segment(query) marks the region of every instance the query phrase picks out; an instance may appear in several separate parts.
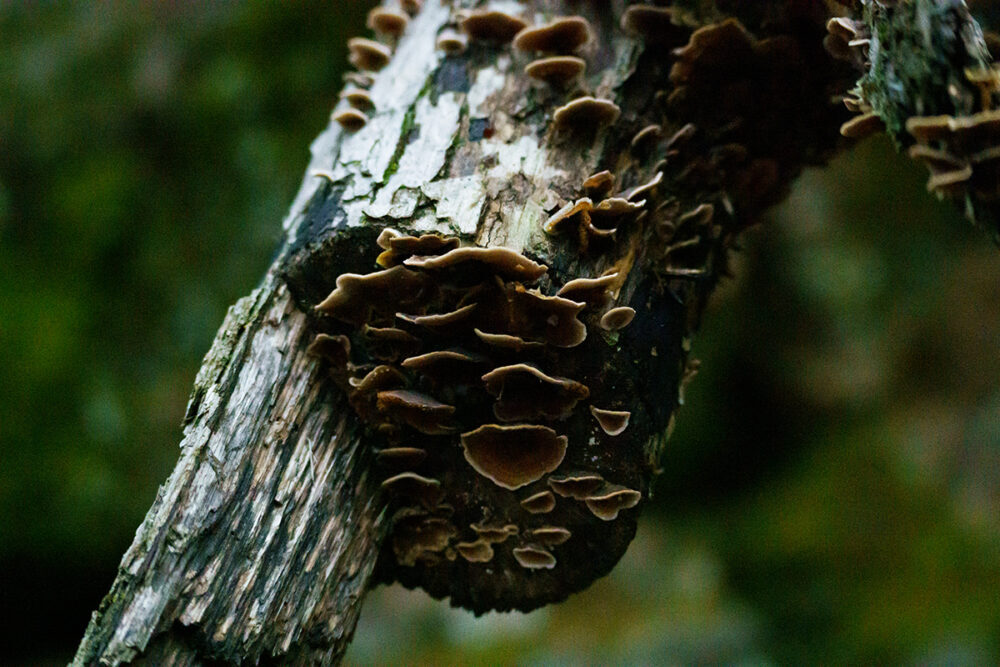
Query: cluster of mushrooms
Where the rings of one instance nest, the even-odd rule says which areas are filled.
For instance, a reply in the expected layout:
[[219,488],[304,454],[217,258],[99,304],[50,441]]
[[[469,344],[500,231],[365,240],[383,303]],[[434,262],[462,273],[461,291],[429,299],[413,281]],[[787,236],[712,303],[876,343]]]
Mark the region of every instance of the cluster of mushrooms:
[[[581,446],[559,432],[565,425],[586,420],[588,430],[616,438],[628,429],[630,412],[594,402],[588,385],[557,373],[573,369],[569,351],[586,341],[589,322],[609,336],[629,325],[635,313],[630,307],[608,307],[619,284],[617,273],[568,281],[550,296],[535,287],[548,268],[510,249],[461,246],[458,239],[432,234],[409,236],[386,227],[376,241],[383,251],[376,259],[379,270],[366,274],[342,274],[328,297],[316,307],[318,312],[350,328],[349,334],[318,334],[310,351],[329,362],[332,377],[345,390],[351,405],[381,446],[375,457],[386,476],[381,486],[398,507],[393,516],[392,546],[400,566],[431,566],[460,558],[470,563],[491,563],[497,545],[510,542],[513,561],[528,570],[555,568],[557,561],[552,549],[570,540],[571,529],[548,518],[557,515],[579,522],[579,515],[556,512],[559,498],[582,504],[597,521],[612,521],[642,500],[640,491],[605,479],[598,470],[561,470],[568,451]],[[457,505],[466,517],[481,504],[489,508],[463,528],[455,523]],[[579,466],[584,459],[578,454],[570,457]]]

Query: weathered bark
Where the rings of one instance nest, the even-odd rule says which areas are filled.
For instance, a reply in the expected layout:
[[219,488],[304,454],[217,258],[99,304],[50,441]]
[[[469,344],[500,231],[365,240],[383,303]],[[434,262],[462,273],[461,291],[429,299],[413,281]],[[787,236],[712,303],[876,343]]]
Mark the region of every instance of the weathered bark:
[[[345,329],[312,314],[343,272],[371,272],[377,232],[384,227],[456,235],[469,244],[514,248],[549,266],[546,288],[611,267],[625,273],[615,305],[632,305],[640,314],[620,343],[592,330],[587,352],[613,360],[636,418],[634,447],[649,469],[628,463],[645,497],[688,371],[687,349],[703,303],[726,268],[726,255],[737,234],[782,193],[801,167],[830,155],[844,112],[830,101],[852,84],[850,73],[827,56],[821,45],[828,3],[796,0],[763,2],[684,2],[677,35],[644,45],[618,28],[624,3],[532,2],[502,4],[530,19],[570,13],[586,15],[595,31],[585,91],[618,103],[623,115],[609,130],[562,136],[551,129],[552,112],[573,93],[530,85],[521,70],[528,59],[508,47],[473,44],[464,55],[444,58],[434,47],[437,35],[459,8],[428,0],[395,48],[395,56],[370,87],[375,109],[365,128],[351,135],[333,123],[315,142],[309,171],[285,224],[286,240],[258,290],[233,306],[198,376],[186,418],[180,458],[123,559],[117,579],[89,625],[74,664],[198,664],[210,660],[331,665],[343,655],[381,553],[378,578],[424,584],[436,594],[454,593],[444,581],[421,579],[396,566],[383,544],[391,527],[372,462],[373,435],[365,430],[322,364],[305,352],[317,331]],[[660,168],[664,179],[643,223],[634,220],[605,252],[584,252],[573,237],[548,237],[542,227],[556,207],[583,196],[582,180],[603,168],[616,173],[620,190],[644,183]],[[706,24],[719,29],[718,59],[691,54],[671,80],[675,48],[684,45],[693,29]],[[564,584],[549,579],[535,599],[506,605],[525,608],[584,587],[589,579]],[[631,140],[649,124],[659,124],[664,140],[643,153]],[[636,520],[631,514],[612,536],[624,550]],[[696,234],[677,238],[685,212],[700,224]],[[590,579],[612,567],[615,558],[595,564]],[[749,31],[723,21],[735,15]],[[481,609],[474,596],[462,603]]]

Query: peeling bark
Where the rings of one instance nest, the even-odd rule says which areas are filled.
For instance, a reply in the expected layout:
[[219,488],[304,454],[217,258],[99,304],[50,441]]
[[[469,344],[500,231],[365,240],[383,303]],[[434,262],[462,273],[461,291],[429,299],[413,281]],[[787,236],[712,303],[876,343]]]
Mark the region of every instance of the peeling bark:
[[[597,358],[596,385],[613,376],[631,410],[626,463],[616,463],[646,499],[687,380],[696,366],[688,358],[689,343],[705,300],[726,268],[726,256],[738,233],[781,196],[803,165],[820,162],[836,148],[836,127],[847,118],[836,102],[853,80],[848,66],[834,62],[821,47],[832,2],[678,1],[677,42],[643,43],[618,27],[625,3],[491,2],[538,24],[558,14],[582,14],[595,30],[586,77],[577,90],[558,90],[531,83],[522,71],[529,58],[506,47],[473,42],[464,54],[446,57],[434,48],[438,32],[455,23],[458,7],[427,0],[369,90],[375,109],[359,132],[346,132],[334,123],[315,141],[309,170],[284,226],[285,242],[259,288],[232,308],[200,370],[186,415],[180,458],[124,557],[115,583],[91,621],[73,664],[200,664],[206,661],[332,664],[339,661],[352,635],[365,591],[376,580],[401,579],[441,595],[455,592],[448,581],[420,576],[396,565],[384,544],[392,526],[373,463],[373,437],[307,347],[318,331],[352,332],[312,310],[333,288],[339,274],[372,272],[378,232],[389,225],[410,233],[437,232],[479,246],[502,246],[524,253],[548,267],[543,290],[614,268],[623,276],[610,307],[632,307],[638,314],[622,335],[592,330],[585,355],[567,364],[577,369]],[[623,226],[609,247],[583,248],[581,235],[551,236],[543,228],[557,208],[584,197],[583,180],[606,168],[617,176],[617,192],[663,177],[646,198],[646,218]],[[532,601],[559,600],[611,568],[635,531],[634,491],[613,489],[591,499],[600,514],[617,518],[609,535],[615,551],[578,582],[544,578]],[[554,111],[579,92],[614,101],[623,113],[609,129],[579,128],[568,136],[553,129]],[[462,603],[481,610],[474,587],[495,584],[472,577],[473,595]],[[636,136],[653,125],[659,126],[651,147]]]

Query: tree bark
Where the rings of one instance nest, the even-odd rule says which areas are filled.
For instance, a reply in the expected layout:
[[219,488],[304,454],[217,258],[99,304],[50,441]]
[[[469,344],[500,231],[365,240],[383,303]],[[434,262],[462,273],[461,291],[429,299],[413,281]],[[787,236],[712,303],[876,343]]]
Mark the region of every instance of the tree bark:
[[[395,562],[387,541],[393,524],[373,460],[375,437],[328,376],[329,367],[306,352],[318,331],[353,332],[314,313],[342,273],[371,273],[379,231],[391,225],[405,232],[455,235],[468,245],[511,248],[548,267],[543,289],[612,269],[624,274],[612,304],[637,309],[636,323],[614,336],[591,324],[585,355],[609,360],[599,376],[617,373],[633,415],[631,460],[620,467],[646,498],[684,384],[694,371],[687,350],[703,304],[726,267],[726,257],[738,233],[781,196],[803,165],[820,162],[836,148],[836,129],[847,115],[835,102],[857,76],[829,57],[821,45],[832,2],[791,0],[763,2],[679,1],[671,30],[639,37],[621,30],[624,2],[592,3],[549,0],[494,4],[538,24],[563,13],[586,16],[594,32],[583,81],[567,90],[529,83],[522,69],[531,58],[508,45],[472,41],[464,54],[445,57],[435,46],[440,31],[456,24],[458,7],[427,0],[394,48],[394,56],[369,89],[374,108],[363,128],[352,134],[333,122],[314,143],[311,165],[285,224],[285,241],[259,288],[232,307],[198,375],[184,422],[181,456],[125,555],[112,589],[92,618],[73,664],[200,664],[207,661],[335,664],[347,649],[366,589],[376,581],[397,579],[457,598],[449,583],[420,577]],[[646,197],[646,218],[628,220],[605,251],[583,248],[580,234],[548,235],[543,227],[557,209],[584,196],[583,180],[604,168],[614,172],[620,191],[640,186],[662,173],[662,183]],[[530,601],[475,597],[492,582],[471,578],[467,607],[526,608],[559,599],[611,568],[617,556],[595,565],[585,581],[546,580]],[[554,128],[554,110],[584,92],[619,106],[622,115],[608,128]],[[632,513],[608,535],[625,549],[636,519]]]

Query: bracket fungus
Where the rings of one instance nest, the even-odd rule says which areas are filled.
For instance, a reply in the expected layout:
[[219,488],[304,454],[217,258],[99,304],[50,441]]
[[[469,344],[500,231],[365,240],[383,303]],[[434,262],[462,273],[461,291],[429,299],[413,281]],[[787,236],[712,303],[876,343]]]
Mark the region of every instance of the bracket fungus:
[[524,67],[525,74],[531,78],[545,83],[552,86],[565,86],[572,82],[584,72],[586,64],[583,59],[573,56],[554,56],[534,60]]
[[616,271],[596,278],[578,278],[565,283],[557,293],[557,295],[574,301],[586,303],[589,308],[600,308],[606,305],[612,297],[612,291],[618,283],[619,275]]
[[628,411],[617,411],[601,409],[591,405],[590,410],[601,429],[608,435],[613,436],[619,435],[626,430],[632,413]]
[[556,501],[555,497],[551,491],[541,491],[530,496],[520,501],[520,504],[523,509],[531,514],[546,514],[552,512],[556,506]]
[[609,484],[584,500],[586,505],[595,516],[605,521],[611,521],[617,518],[621,510],[635,507],[641,501],[641,492],[618,485]]
[[332,119],[343,127],[345,130],[353,132],[360,130],[367,124],[368,118],[362,111],[352,107],[334,113]]
[[358,326],[371,322],[373,312],[377,309],[383,312],[393,314],[405,306],[415,302],[423,296],[429,284],[426,276],[401,266],[397,266],[386,270],[363,275],[347,273],[337,277],[336,288],[325,300],[316,306],[317,310],[343,321]]
[[610,195],[613,190],[615,183],[615,177],[609,170],[603,170],[592,175],[583,182],[583,187],[590,198],[600,200]]
[[438,36],[436,43],[436,47],[447,55],[452,56],[458,56],[465,52],[468,47],[468,37],[464,34],[458,32],[450,28],[445,28]]
[[519,530],[517,526],[513,524],[498,526],[478,524],[471,524],[470,527],[478,536],[478,538],[491,544],[496,544],[505,542],[511,536],[518,534]]
[[591,40],[592,34],[590,26],[585,18],[578,16],[558,17],[547,24],[523,28],[516,36],[513,41],[514,47],[522,51],[561,54],[570,54],[577,51]]
[[384,480],[381,484],[382,489],[404,500],[417,502],[428,510],[435,509],[442,497],[441,484],[439,480],[428,478],[412,472],[404,472]]
[[455,406],[445,404],[417,391],[403,389],[399,390],[380,391],[377,395],[377,406],[378,410],[405,423],[423,434],[432,435],[439,435],[453,432],[455,428],[451,425],[451,418],[455,411]]
[[600,324],[603,329],[610,331],[616,331],[622,329],[632,322],[636,314],[633,308],[626,306],[621,306],[609,310],[601,317]]
[[553,126],[557,132],[576,133],[589,133],[615,123],[619,118],[621,111],[617,104],[610,100],[597,98],[590,96],[581,96],[556,109],[553,115]]
[[583,500],[589,497],[605,484],[605,480],[601,475],[592,473],[578,473],[549,478],[548,483],[554,492],[561,496],[578,500]]
[[512,553],[519,564],[526,569],[551,569],[555,567],[557,562],[554,556],[549,552],[541,547],[533,546],[526,546],[512,549]]
[[572,537],[572,532],[562,527],[550,526],[545,526],[530,530],[526,536],[544,546],[558,546],[568,541]]
[[577,402],[589,396],[589,390],[585,385],[570,379],[550,376],[533,366],[524,363],[497,368],[482,376],[487,391],[497,398],[493,410],[498,420],[505,422],[520,421],[542,418],[561,420],[570,415]]
[[459,543],[455,545],[456,551],[467,561],[474,563],[483,563],[490,562],[494,556],[494,551],[490,543],[484,540],[480,539],[472,542]]
[[354,87],[347,88],[341,93],[340,97],[348,102],[353,108],[362,112],[374,110],[374,104],[370,94],[365,88]]
[[384,68],[390,61],[392,53],[389,47],[376,41],[359,37],[355,37],[348,40],[349,62],[359,69],[367,71],[378,71]]
[[383,467],[404,470],[409,470],[417,467],[427,458],[427,453],[424,449],[413,447],[390,447],[376,451],[376,462]]
[[494,10],[480,10],[471,12],[462,18],[459,24],[462,31],[474,40],[502,44],[509,43],[517,33],[527,27],[527,23],[523,19],[505,12]]
[[462,435],[461,440],[466,460],[479,473],[497,485],[507,489],[513,490],[536,481],[559,466],[565,456],[568,442],[566,436],[560,436],[551,428],[534,425],[485,425]]
[[424,256],[413,256],[404,261],[404,265],[431,271],[467,269],[474,270],[481,274],[494,274],[505,279],[533,282],[546,273],[547,268],[512,250],[501,247],[486,248],[480,247],[460,247],[449,251],[442,255]]
[[636,4],[629,7],[622,16],[621,25],[624,31],[630,34],[641,38],[649,45],[667,48],[673,48],[684,43],[690,33],[689,29],[675,21],[675,10],[656,6]]
[[369,12],[367,18],[367,26],[378,34],[388,36],[394,38],[399,38],[405,30],[409,22],[409,18],[405,13],[398,11],[381,7],[376,7]]

